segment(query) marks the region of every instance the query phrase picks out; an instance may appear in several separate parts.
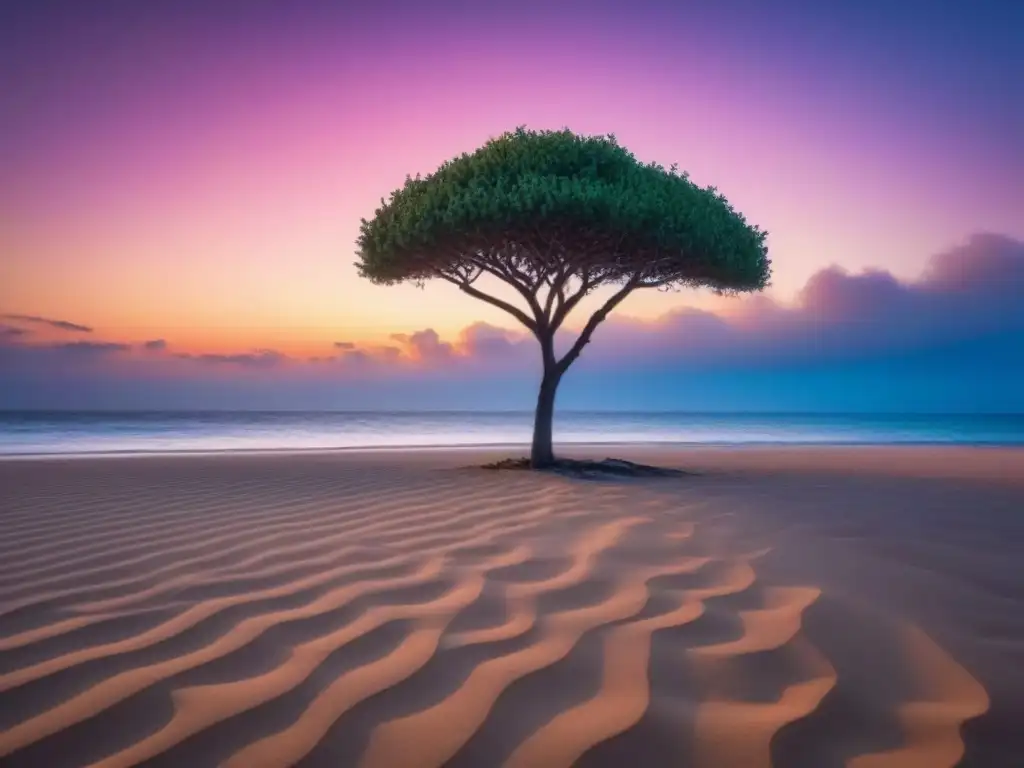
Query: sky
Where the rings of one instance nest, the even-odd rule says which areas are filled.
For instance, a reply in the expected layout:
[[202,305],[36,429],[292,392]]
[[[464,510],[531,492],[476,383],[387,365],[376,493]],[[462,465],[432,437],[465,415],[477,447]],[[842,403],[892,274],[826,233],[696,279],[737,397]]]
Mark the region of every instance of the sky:
[[[700,409],[1024,410],[1024,138],[1024,5],[1015,0],[804,1],[484,3],[454,2],[36,2],[0,5],[0,408],[297,408],[530,407],[538,356],[507,316],[444,285],[377,287],[359,278],[353,265],[359,224],[401,182],[518,125],[614,135],[641,160],[680,164],[699,185],[714,184],[751,222],[768,231],[773,283],[763,295],[725,300],[699,291],[637,293],[620,306],[567,379],[559,403],[570,407]],[[597,294],[569,320],[577,330],[605,295]]]

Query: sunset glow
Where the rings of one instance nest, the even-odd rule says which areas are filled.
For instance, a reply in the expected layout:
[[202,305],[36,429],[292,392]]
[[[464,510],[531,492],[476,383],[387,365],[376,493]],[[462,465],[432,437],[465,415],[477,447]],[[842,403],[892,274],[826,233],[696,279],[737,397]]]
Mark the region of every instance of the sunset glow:
[[[183,3],[104,15],[92,4],[65,3],[57,16],[30,2],[5,13],[0,69],[12,107],[4,128],[0,169],[0,312],[88,324],[91,340],[134,346],[160,338],[174,353],[237,355],[267,349],[291,359],[332,356],[337,342],[409,350],[391,336],[430,329],[458,347],[462,330],[478,322],[512,329],[508,317],[443,285],[375,287],[358,277],[352,264],[359,223],[409,174],[423,173],[517,125],[614,135],[641,159],[680,164],[698,183],[716,185],[749,220],[768,230],[775,277],[767,297],[782,306],[798,307],[806,281],[833,263],[853,272],[880,268],[905,281],[916,281],[933,255],[960,246],[978,231],[1024,239],[1020,82],[1023,60],[996,5],[963,18],[950,14],[924,29],[916,14],[928,4],[852,3],[844,10],[734,1],[711,5],[641,2],[619,11],[603,6],[522,4],[467,13],[456,4],[375,3],[372,12],[326,3],[272,4],[241,16],[215,3]],[[741,305],[705,294],[644,292],[628,299],[617,315],[651,323],[686,306],[743,318]],[[35,323],[31,343],[65,341],[66,333]],[[573,315],[575,328],[604,295],[598,294]],[[963,43],[965,24],[986,44]]]

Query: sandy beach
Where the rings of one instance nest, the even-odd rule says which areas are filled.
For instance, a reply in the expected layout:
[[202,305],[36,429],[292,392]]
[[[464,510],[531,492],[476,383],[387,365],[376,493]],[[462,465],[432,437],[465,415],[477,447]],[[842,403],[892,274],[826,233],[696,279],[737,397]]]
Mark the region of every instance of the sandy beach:
[[925,768],[1024,765],[1024,449],[910,448],[600,449],[600,453],[692,470],[689,477],[599,481],[467,468],[510,452],[455,451],[85,458],[0,461],[0,765],[12,768],[363,766],[367,768],[624,766]]

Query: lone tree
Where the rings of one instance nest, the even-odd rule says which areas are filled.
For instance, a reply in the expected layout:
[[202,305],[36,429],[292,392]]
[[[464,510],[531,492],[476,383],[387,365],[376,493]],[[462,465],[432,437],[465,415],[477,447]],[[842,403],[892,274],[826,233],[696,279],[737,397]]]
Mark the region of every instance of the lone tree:
[[[641,163],[612,136],[579,136],[570,131],[531,131],[521,128],[487,142],[481,149],[446,162],[431,176],[408,178],[375,213],[371,220],[361,220],[357,266],[361,275],[378,284],[422,283],[431,278],[445,279],[470,296],[506,311],[531,331],[540,344],[543,371],[537,403],[530,462],[535,469],[553,465],[552,424],[557,385],[608,314],[633,291],[642,288],[709,287],[719,292],[755,291],[765,287],[771,274],[763,230],[748,224],[713,187],[701,188],[675,167]],[[604,285],[616,289],[588,320],[566,354],[557,357],[553,337],[582,299]],[[476,281],[485,274],[509,284],[520,299],[513,303],[481,291]]]

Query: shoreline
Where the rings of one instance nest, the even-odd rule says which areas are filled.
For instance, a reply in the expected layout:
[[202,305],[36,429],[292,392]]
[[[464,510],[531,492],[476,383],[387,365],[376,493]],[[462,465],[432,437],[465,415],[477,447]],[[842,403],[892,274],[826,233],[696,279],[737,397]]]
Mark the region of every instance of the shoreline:
[[[1024,446],[1004,445],[860,443],[696,444],[591,443],[560,446],[559,454],[568,458],[593,459],[616,458],[679,469],[696,476],[773,475],[818,475],[883,476],[945,480],[973,480],[1005,485],[1024,485]],[[235,464],[258,463],[268,466],[312,461],[333,463],[342,469],[350,465],[420,469],[479,469],[482,464],[529,453],[526,444],[318,449],[236,449],[205,451],[170,451],[0,455],[0,467],[71,464],[121,466],[121,462],[151,466],[162,464]]]
[[[72,451],[0,452],[0,461],[15,460],[170,457],[247,455],[298,456],[319,455],[386,454],[489,451],[500,450],[529,452],[530,443],[440,443],[306,447],[123,449]],[[593,441],[556,444],[556,451],[567,452],[595,449],[681,451],[713,450],[748,451],[764,450],[849,449],[975,449],[1024,452],[1024,442],[966,441],[890,441],[786,440],[776,441],[758,440],[754,441],[639,441],[633,442],[611,441]]]

